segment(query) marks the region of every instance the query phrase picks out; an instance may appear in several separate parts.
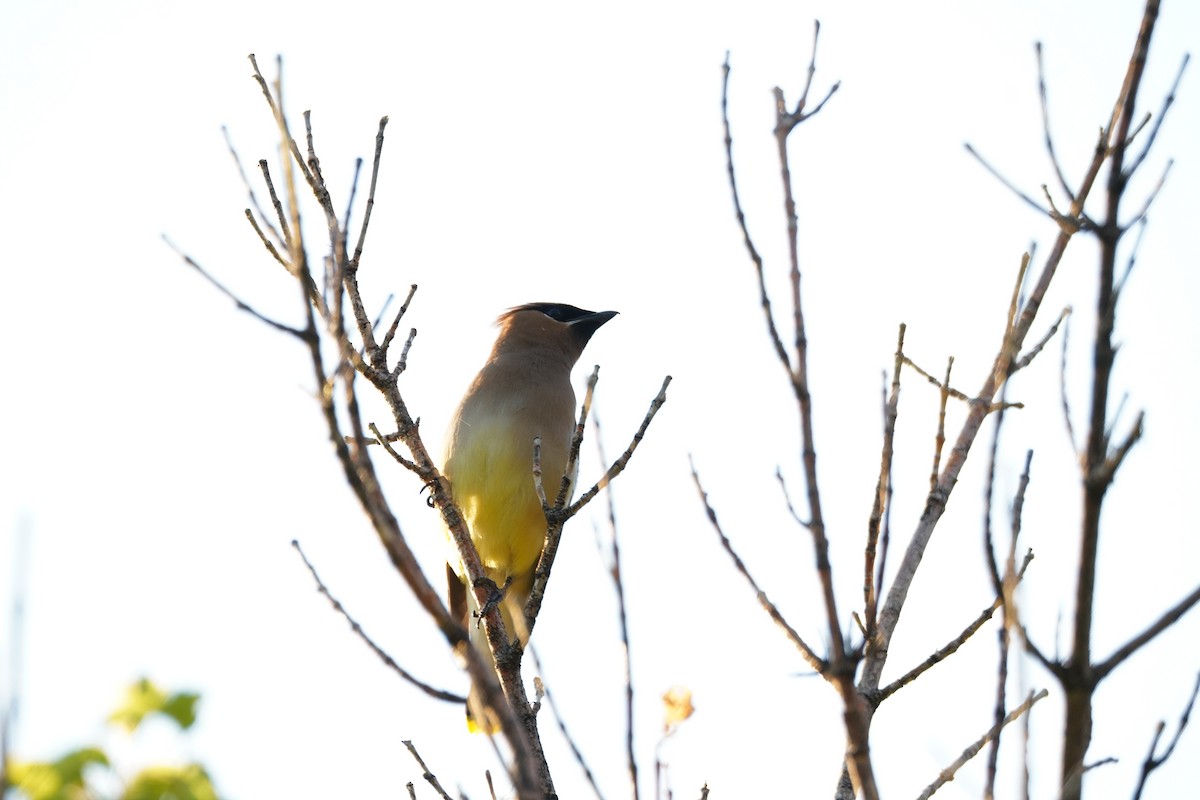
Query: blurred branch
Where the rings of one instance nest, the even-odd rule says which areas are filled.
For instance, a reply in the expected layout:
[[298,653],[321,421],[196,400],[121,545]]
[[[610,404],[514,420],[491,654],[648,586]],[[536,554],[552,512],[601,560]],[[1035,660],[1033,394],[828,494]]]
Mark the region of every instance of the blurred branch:
[[1200,585],[1174,606],[1163,613],[1158,619],[1116,651],[1106,660],[1094,666],[1092,672],[1094,682],[1098,682],[1108,676],[1115,668],[1177,621],[1200,601]]
[[1147,780],[1151,772],[1161,766],[1171,757],[1180,738],[1189,723],[1191,714],[1200,691],[1200,675],[1198,675],[1196,683],[1180,717],[1177,729],[1166,749],[1161,756],[1155,756],[1159,741],[1165,729],[1165,724],[1160,721],[1157,725],[1148,753],[1142,765],[1137,786],[1132,800],[1140,800]]

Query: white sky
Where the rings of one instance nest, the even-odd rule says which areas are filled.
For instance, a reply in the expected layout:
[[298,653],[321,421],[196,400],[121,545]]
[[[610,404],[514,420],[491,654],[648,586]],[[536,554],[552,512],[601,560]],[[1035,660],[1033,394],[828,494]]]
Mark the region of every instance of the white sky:
[[[428,701],[387,672],[318,595],[287,542],[299,538],[329,585],[379,643],[419,676],[461,691],[466,683],[384,557],[343,483],[323,434],[301,348],[242,314],[179,263],[158,237],[165,233],[266,313],[296,320],[295,292],[243,221],[244,195],[218,129],[226,123],[246,163],[273,156],[272,125],[244,56],[254,51],[267,71],[283,53],[288,110],[312,109],[325,175],[344,192],[355,156],[370,157],[379,116],[392,117],[362,279],[370,302],[420,283],[409,321],[419,329],[405,392],[431,443],[490,345],[495,314],[522,301],[553,300],[622,312],[590,345],[579,371],[602,364],[597,406],[610,454],[622,449],[666,373],[674,376],[668,402],[616,492],[631,617],[642,790],[649,796],[661,691],[676,683],[693,688],[698,713],[665,748],[677,797],[692,797],[707,780],[716,797],[827,796],[843,745],[834,696],[771,626],[720,550],[689,484],[686,455],[693,454],[728,533],[794,625],[821,646],[821,617],[808,537],[789,523],[772,476],[778,463],[800,496],[795,410],[766,342],[751,272],[731,213],[719,129],[720,62],[732,50],[731,108],[744,201],[783,304],[783,242],[769,88],[802,86],[814,16],[824,23],[816,92],[840,78],[843,90],[793,138],[822,483],[844,613],[859,602],[860,556],[878,454],[879,372],[890,364],[898,322],[908,322],[908,353],[935,373],[954,354],[958,386],[977,389],[996,342],[1019,255],[1035,239],[1045,250],[1053,231],[965,155],[968,139],[1030,193],[1053,178],[1041,146],[1032,42],[1045,41],[1056,142],[1070,176],[1078,177],[1119,83],[1141,11],[1138,3],[872,3],[606,4],[590,13],[546,4],[460,4],[160,3],[7,3],[0,12],[0,172],[8,302],[0,320],[6,385],[0,481],[1,592],[8,599],[17,529],[30,530],[17,755],[46,758],[94,740],[123,685],[140,675],[203,694],[200,723],[182,753],[207,764],[226,798],[398,795],[421,775],[399,744],[411,737],[445,784],[482,798],[486,742],[465,736],[459,709]],[[1196,420],[1200,91],[1191,73],[1134,198],[1142,196],[1168,154],[1176,159],[1120,314],[1117,389],[1147,411],[1147,432],[1109,496],[1095,639],[1101,658],[1197,584],[1199,550],[1192,507],[1200,433]],[[621,689],[613,597],[586,518],[571,525],[536,637],[549,682],[610,798],[623,796]],[[1028,407],[1010,416],[999,488],[1010,496],[1025,447],[1036,449],[1022,542],[1037,552],[1023,597],[1029,625],[1050,652],[1059,618],[1069,614],[1078,493],[1057,396],[1057,344],[1010,391]],[[990,627],[956,657],[882,707],[871,740],[886,797],[911,797],[990,724],[995,633]],[[1119,757],[1090,778],[1091,797],[1128,797],[1156,720],[1174,722],[1200,666],[1195,613],[1110,678],[1099,694],[1092,758]],[[888,674],[899,675],[953,635],[991,599],[979,558],[982,438],[932,545],[893,645]],[[937,402],[930,387],[907,378],[901,413],[893,531],[901,543],[913,529],[926,486]],[[1040,333],[1064,304],[1076,307],[1070,380],[1077,428],[1082,431],[1095,248],[1078,240],[1048,300]],[[1161,18],[1143,97],[1155,111],[1184,54],[1200,44],[1196,7],[1172,1]],[[1061,706],[1049,676],[1030,665],[1022,680],[1053,692],[1034,714],[1035,795],[1052,796]],[[409,475],[382,467],[410,541],[439,575],[440,533]],[[1192,729],[1150,785],[1151,796],[1180,797],[1194,786],[1200,734]],[[561,797],[586,796],[548,718],[542,721]],[[168,736],[110,743],[130,760],[180,755]],[[939,797],[979,797],[983,763],[970,766]]]

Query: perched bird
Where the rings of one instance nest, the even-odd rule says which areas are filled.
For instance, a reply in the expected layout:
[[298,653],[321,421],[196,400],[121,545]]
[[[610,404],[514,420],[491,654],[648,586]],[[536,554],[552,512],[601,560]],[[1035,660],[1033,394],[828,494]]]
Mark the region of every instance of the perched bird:
[[[506,587],[500,607],[507,634],[524,644],[528,637],[524,613],[548,525],[535,490],[532,458],[534,437],[540,437],[543,484],[548,497],[555,497],[565,471],[575,424],[575,397],[571,382],[571,370],[594,332],[618,313],[613,311],[593,312],[560,303],[535,302],[509,309],[497,319],[500,331],[489,358],[468,389],[449,424],[442,470],[450,484],[451,494],[462,511],[485,572],[497,587]],[[478,601],[467,585],[466,573],[456,557],[447,566],[451,612],[470,629],[473,645],[491,661],[491,652],[481,625],[477,625]],[[497,730],[496,716],[482,705],[474,688],[468,700],[468,725],[473,730]]]

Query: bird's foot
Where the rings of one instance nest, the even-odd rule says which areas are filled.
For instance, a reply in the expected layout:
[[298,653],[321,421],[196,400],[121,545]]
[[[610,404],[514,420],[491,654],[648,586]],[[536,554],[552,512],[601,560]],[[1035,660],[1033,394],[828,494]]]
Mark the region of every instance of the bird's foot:
[[477,582],[476,586],[483,586],[488,589],[488,598],[480,609],[475,613],[477,618],[476,625],[481,624],[482,618],[488,614],[498,606],[504,599],[507,591],[511,585],[513,580],[511,575],[506,578],[502,587],[497,587],[494,581],[486,577]]

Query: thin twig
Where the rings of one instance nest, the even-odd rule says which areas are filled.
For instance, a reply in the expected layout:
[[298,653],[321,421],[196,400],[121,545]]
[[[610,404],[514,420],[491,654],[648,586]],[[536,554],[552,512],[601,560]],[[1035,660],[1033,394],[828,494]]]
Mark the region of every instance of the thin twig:
[[[282,245],[290,252],[292,246],[291,229],[281,200],[275,188],[267,159],[260,159],[257,163],[268,190],[268,194],[280,226]],[[271,228],[269,219],[264,213],[263,219]]]
[[903,360],[904,365],[909,367],[927,380],[932,385],[943,391],[949,396],[968,403],[973,402],[971,398],[961,391],[941,382],[935,377],[915,363],[910,357],[904,355]]
[[296,328],[274,320],[262,314],[227,288],[191,257],[182,251],[164,234],[161,238],[186,264],[194,269],[216,289],[234,302],[239,310],[247,313],[271,327],[302,340],[307,340],[310,335],[308,331]]
[[247,219],[267,250],[277,262],[290,272],[291,270],[290,266],[276,247],[274,243],[269,240],[256,219],[254,213],[251,209],[247,208],[244,212]]
[[436,688],[418,679],[403,668],[367,634],[358,622],[351,616],[338,599],[333,596],[307,557],[298,541],[293,539],[290,545],[296,550],[317,586],[317,590],[329,601],[334,610],[348,622],[352,630],[384,663],[401,677],[434,699],[461,704],[467,700],[464,696]]
[[987,743],[999,735],[1003,728],[1024,714],[1036,703],[1048,695],[1048,691],[1044,689],[1032,695],[1023,703],[1007,715],[999,724],[995,725],[977,741],[963,751],[959,758],[941,772],[936,780],[932,783],[918,796],[918,800],[927,800],[939,789],[945,784],[953,780],[958,770],[974,757]]
[[689,461],[692,477],[711,525],[718,536],[723,547],[731,558],[737,571],[747,580],[761,605],[773,622],[782,629],[787,637],[797,648],[803,657],[818,673],[825,674],[828,668],[828,663],[813,651],[794,628],[787,621],[765,592],[750,574],[745,564],[735,551],[719,522],[715,511],[709,501],[694,464],[689,455]]
[[1061,225],[1069,225],[1076,229],[1079,229],[1079,222],[1066,217],[1051,208],[1044,207],[1023,191],[1017,187],[1006,178],[969,143],[965,143],[965,148],[989,173],[1023,201],[1037,212],[1054,220]]
[[668,375],[664,379],[659,391],[653,400],[638,430],[633,436],[629,445],[599,480],[564,511],[568,517],[576,514],[594,497],[625,469],[634,452],[644,437],[647,429],[666,400],[666,391],[673,377]]
[[443,800],[453,800],[441,786],[437,778],[428,768],[422,758],[417,751],[411,740],[402,740],[402,744],[407,748],[422,769],[423,773],[422,777],[429,783]]
[[[925,672],[943,661],[954,653],[984,625],[1004,603],[1003,595],[999,593],[992,604],[987,607],[952,640],[929,656],[918,665],[877,692],[874,696],[874,702],[876,706],[900,689],[912,683]],[[1018,572],[1018,580],[1022,578],[1029,564],[1033,559],[1033,552],[1028,551]]]
[[[985,481],[983,515],[984,548],[989,577],[998,599],[1003,603],[1004,593],[1004,582],[996,559],[994,541],[992,531],[992,519],[996,469],[1001,429],[1005,418],[1003,407],[995,416],[992,439],[988,454],[987,471]],[[1001,389],[1002,398],[1005,389]]]
[[[357,194],[358,184],[364,159],[359,157],[355,159],[355,164],[344,214],[341,225],[341,248],[343,253],[347,251],[348,245],[347,239],[351,215]],[[379,322],[378,316],[374,323],[377,328]],[[391,301],[390,294],[384,305]]]
[[945,442],[945,424],[946,410],[950,393],[950,381],[954,360],[953,356],[949,356],[944,379],[939,385],[939,399],[938,422],[935,437],[935,446],[930,477],[930,491],[932,492],[937,484],[943,447]]
[[1122,230],[1126,230],[1145,221],[1151,207],[1163,188],[1175,161],[1168,159],[1157,182],[1147,194],[1141,208],[1133,217],[1129,222],[1121,225]]
[[423,470],[416,464],[405,457],[392,447],[391,443],[402,437],[398,434],[390,434],[386,436],[381,433],[375,423],[369,423],[368,428],[374,436],[374,440],[364,440],[365,445],[379,443],[396,462],[419,476],[423,476]]
[[373,329],[360,298],[357,285],[357,274],[374,203],[384,141],[384,132],[389,118],[383,115],[379,123],[367,200],[354,253],[347,262],[343,276],[348,288],[353,287],[353,291],[348,291],[352,304],[352,309],[367,358],[377,370],[386,370],[386,364],[380,360]]
[[[535,690],[545,699],[559,729],[573,756],[583,772],[586,780],[598,799],[603,798],[596,781],[594,775],[574,737],[567,728],[565,719],[556,704],[553,696],[542,678],[534,677]],[[529,646],[526,651],[532,656],[534,668],[540,675],[545,673],[535,647]]]
[[1155,756],[1159,741],[1165,729],[1165,723],[1160,721],[1157,725],[1148,753],[1142,764],[1138,783],[1132,800],[1140,800],[1146,782],[1151,772],[1159,767],[1171,757],[1182,734],[1190,721],[1190,717],[1200,691],[1200,675],[1198,675],[1196,683],[1180,717],[1177,729],[1166,749],[1161,756]]
[[[625,706],[625,738],[627,766],[634,800],[639,799],[638,768],[634,747],[634,695],[627,609],[621,566],[620,548],[613,495],[611,487],[606,495],[607,515],[611,542],[609,572],[617,599],[619,628],[624,670]],[[604,450],[601,426],[598,414],[592,416],[598,455],[601,466],[608,463]]]
[[901,384],[900,379],[904,358],[903,349],[906,326],[900,323],[893,366],[890,397],[886,387],[886,372],[884,376],[883,439],[879,473],[868,520],[867,542],[864,555],[864,612],[866,619],[864,637],[867,641],[867,646],[871,648],[877,619],[877,605],[882,579],[886,546],[879,558],[878,577],[876,577],[876,563],[882,520],[889,504],[895,429],[898,417],[898,407]]
[[267,228],[275,239],[274,243],[267,241],[252,213],[248,214],[252,223],[269,248],[273,250],[276,244],[286,248],[287,244],[285,240],[271,222],[260,205],[253,187],[248,178],[227,127],[222,124],[221,131],[242,183],[247,192],[250,203],[257,216]]
[[1067,387],[1067,364],[1070,324],[1069,316],[1065,321],[1063,329],[1061,359],[1060,364],[1059,379],[1061,406],[1065,427],[1072,449],[1078,460],[1080,453],[1072,420]]
[[808,524],[801,518],[796,510],[791,498],[785,479],[780,468],[777,466],[775,474],[777,481],[780,486],[785,502],[786,507],[795,522],[802,527],[807,528]]
[[1132,161],[1124,173],[1128,176],[1132,176],[1142,164],[1149,153],[1155,141],[1169,110],[1175,101],[1180,83],[1190,60],[1190,54],[1185,53],[1176,76],[1159,112],[1141,151]]
[[1028,366],[1044,348],[1057,332],[1060,327],[1070,315],[1072,310],[1071,306],[1066,306],[1044,336],[1023,356],[1013,362],[1012,370],[1014,373]]
[[1041,42],[1036,42],[1035,47],[1037,65],[1039,94],[1045,146],[1059,183],[1060,188],[1073,203],[1075,198],[1064,175],[1060,162],[1054,149],[1049,118],[1048,100],[1043,57]]
[[723,70],[722,97],[721,106],[727,169],[736,218],[743,236],[743,242],[755,267],[759,291],[759,298],[772,344],[778,358],[791,378],[793,372],[793,367],[776,325],[766,284],[763,259],[754,244],[749,232],[744,212],[741,205],[733,162],[731,129],[728,113],[728,86],[731,69],[729,53],[727,50]]
[[412,284],[404,301],[399,308],[380,345],[380,349],[385,360],[388,349],[397,331],[400,322],[406,313],[418,287],[418,284]]
[[1127,260],[1125,269],[1114,285],[1114,295],[1119,299],[1129,279],[1136,264],[1147,225],[1147,221],[1144,217],[1137,225],[1137,232]]
[[1200,601],[1200,585],[1192,592],[1175,605],[1166,611],[1153,623],[1117,650],[1107,659],[1095,665],[1093,669],[1094,680],[1097,684],[1125,660],[1179,619]]
[[[1000,724],[1006,716],[1006,702],[1008,671],[1009,631],[1008,626],[1002,626],[997,630],[998,646],[997,685],[994,712],[995,724]],[[1000,736],[996,736],[989,743],[986,763],[983,800],[993,800],[995,792],[995,784],[999,752]]]
[[575,470],[584,429],[598,375],[598,365],[591,375],[574,436],[558,498],[552,507],[541,483],[536,460],[534,468],[535,489],[542,504],[548,523],[547,537],[535,569],[533,584],[526,607],[526,621],[531,631],[538,613],[561,538],[563,524],[575,515],[618,475],[625,469],[658,411],[666,401],[666,389],[673,378],[666,376],[658,393],[652,401],[646,415],[627,448],[599,480],[577,500],[569,506],[565,505],[568,491],[571,487],[569,475]]

